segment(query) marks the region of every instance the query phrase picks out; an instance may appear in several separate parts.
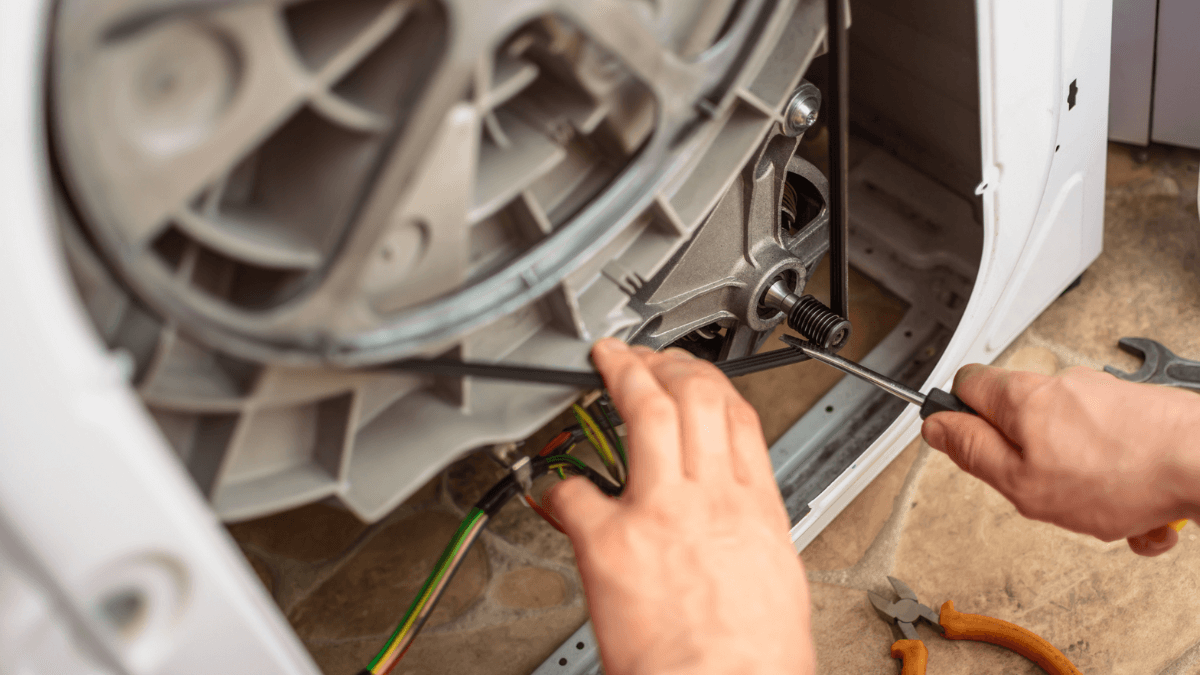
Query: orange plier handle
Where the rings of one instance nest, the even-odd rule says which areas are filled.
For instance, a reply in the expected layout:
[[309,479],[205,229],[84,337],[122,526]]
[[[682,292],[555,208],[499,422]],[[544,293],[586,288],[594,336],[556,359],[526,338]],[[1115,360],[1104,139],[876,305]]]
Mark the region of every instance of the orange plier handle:
[[[941,608],[939,622],[944,630],[943,637],[953,640],[968,640],[984,642],[1007,648],[1035,662],[1049,675],[1081,675],[1080,671],[1053,645],[1039,636],[1025,629],[1005,621],[986,616],[962,613],[955,610],[952,601],[946,601]],[[928,661],[928,652],[922,641],[904,639],[892,644],[892,657],[903,660],[902,675],[925,675]]]

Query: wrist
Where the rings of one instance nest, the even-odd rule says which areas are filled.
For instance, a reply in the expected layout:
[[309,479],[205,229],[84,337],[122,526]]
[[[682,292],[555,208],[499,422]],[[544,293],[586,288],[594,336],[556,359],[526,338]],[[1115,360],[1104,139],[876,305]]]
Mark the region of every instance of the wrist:
[[1167,467],[1168,474],[1166,478],[1172,491],[1179,503],[1179,507],[1188,518],[1200,522],[1200,401],[1189,401],[1185,412],[1181,417],[1181,428],[1174,430],[1169,463]]

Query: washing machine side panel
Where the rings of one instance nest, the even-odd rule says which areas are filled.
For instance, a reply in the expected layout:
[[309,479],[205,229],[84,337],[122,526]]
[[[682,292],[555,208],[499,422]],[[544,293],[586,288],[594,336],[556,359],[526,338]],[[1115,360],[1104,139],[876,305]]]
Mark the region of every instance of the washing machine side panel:
[[[967,362],[991,362],[1100,252],[1102,232],[1111,1],[978,0],[977,7],[983,181],[978,188],[984,204],[984,246],[975,288],[955,335],[923,388],[948,385],[959,367]],[[919,411],[909,406],[869,449],[810,504],[810,511],[791,529],[796,550],[802,550],[920,433]],[[1081,93],[1086,81],[1090,94],[1069,111],[1065,97],[1074,78]],[[999,308],[1018,293],[1034,311],[997,313]],[[1081,114],[1062,120],[1061,111]],[[988,339],[1007,330],[1005,339]],[[1065,255],[1053,254],[1065,245]],[[1013,286],[1029,286],[1012,293]]]
[[[180,466],[125,381],[118,361],[106,353],[71,291],[55,232],[40,106],[43,44],[50,2],[7,3],[0,19],[0,81],[6,94],[0,105],[0,198],[5,246],[0,246],[0,301],[6,329],[0,332],[0,371],[6,376],[0,397],[0,556],[6,564],[0,606],[0,644],[19,644],[23,652],[5,651],[3,668],[14,666],[24,673],[98,672],[159,673],[317,673],[315,666]],[[58,644],[78,658],[69,665],[42,646]],[[14,626],[25,636],[44,636],[40,640],[11,641]],[[106,599],[126,608],[128,612],[105,611]]]
[[[1035,200],[1031,192],[1007,192],[1006,168],[1001,170],[998,201],[1024,200],[1019,209],[1024,214],[1031,205],[1037,213],[1031,221],[1012,222],[1002,207],[984,215],[992,218],[993,238],[997,246],[1012,249],[1021,238],[1011,232],[1026,230],[1011,275],[969,355],[975,360],[990,361],[1019,335],[1099,255],[1102,245],[1111,34],[1111,2],[1064,1],[1060,8],[1061,37],[1056,60],[1059,64],[1052,108],[1055,112],[1054,134],[1049,143],[1028,144],[1022,137],[1019,118],[997,116],[996,127],[997,146],[1015,154],[1023,151],[1050,158],[1042,192]],[[998,165],[1007,166],[1006,160],[1000,159]]]

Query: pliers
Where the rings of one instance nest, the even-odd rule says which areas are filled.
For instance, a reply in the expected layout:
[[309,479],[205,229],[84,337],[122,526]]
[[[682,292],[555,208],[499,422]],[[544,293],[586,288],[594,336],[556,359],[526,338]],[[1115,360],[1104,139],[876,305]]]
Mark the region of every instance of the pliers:
[[1035,662],[1049,675],[1081,675],[1080,671],[1056,648],[1046,640],[1027,630],[1010,623],[986,616],[960,613],[954,609],[953,600],[942,604],[940,615],[918,601],[916,594],[903,582],[892,577],[887,577],[900,600],[890,601],[876,592],[868,592],[868,598],[881,617],[892,625],[901,637],[891,645],[891,657],[902,660],[903,666],[901,675],[925,675],[928,661],[928,650],[918,636],[915,625],[923,619],[946,639],[988,642],[1011,650]]

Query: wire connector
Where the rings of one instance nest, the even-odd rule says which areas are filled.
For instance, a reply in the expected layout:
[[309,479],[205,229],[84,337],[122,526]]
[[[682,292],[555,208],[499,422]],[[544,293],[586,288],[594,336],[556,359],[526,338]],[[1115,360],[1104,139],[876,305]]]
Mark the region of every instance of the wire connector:
[[531,459],[527,456],[523,456],[514,463],[512,465],[510,469],[515,479],[525,494],[530,494],[533,484]]

